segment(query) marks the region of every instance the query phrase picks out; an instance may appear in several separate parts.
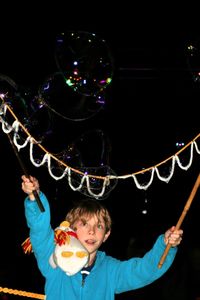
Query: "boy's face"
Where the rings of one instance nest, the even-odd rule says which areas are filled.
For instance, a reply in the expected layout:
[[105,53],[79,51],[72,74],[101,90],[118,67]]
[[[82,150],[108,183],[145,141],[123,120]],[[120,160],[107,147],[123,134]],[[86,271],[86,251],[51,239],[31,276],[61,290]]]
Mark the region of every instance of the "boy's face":
[[96,215],[89,217],[84,217],[78,220],[73,226],[76,230],[77,235],[81,243],[83,244],[90,254],[95,254],[96,252],[103,242],[105,242],[110,234],[110,231],[106,232],[105,222],[101,216],[98,219]]

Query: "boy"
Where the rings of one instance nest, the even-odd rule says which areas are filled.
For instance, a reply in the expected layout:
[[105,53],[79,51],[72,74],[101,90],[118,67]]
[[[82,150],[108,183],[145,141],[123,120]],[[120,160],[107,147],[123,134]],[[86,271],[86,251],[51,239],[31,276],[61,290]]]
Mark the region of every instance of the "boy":
[[[159,236],[151,250],[146,253],[143,258],[132,258],[125,261],[121,261],[110,256],[99,250],[100,246],[107,240],[110,234],[112,222],[108,210],[103,206],[101,202],[93,199],[88,199],[81,201],[67,214],[66,219],[70,224],[70,226],[76,233],[79,240],[89,253],[89,259],[87,267],[78,272],[72,276],[68,276],[61,268],[53,268],[50,263],[50,258],[55,249],[54,232],[50,224],[50,208],[46,197],[39,189],[39,184],[36,178],[32,177],[28,178],[22,175],[22,189],[28,196],[25,200],[25,213],[27,224],[30,229],[30,237],[33,250],[35,256],[40,270],[45,279],[45,290],[46,300],[113,300],[116,294],[140,288],[146,286],[160,277],[169,269],[175,257],[177,250],[177,245],[181,243],[183,231],[181,229],[176,231],[174,226],[165,232],[165,234]],[[158,268],[158,263],[168,242],[171,246],[162,268]],[[45,210],[41,212],[35,200],[33,192],[35,190],[38,192]]]

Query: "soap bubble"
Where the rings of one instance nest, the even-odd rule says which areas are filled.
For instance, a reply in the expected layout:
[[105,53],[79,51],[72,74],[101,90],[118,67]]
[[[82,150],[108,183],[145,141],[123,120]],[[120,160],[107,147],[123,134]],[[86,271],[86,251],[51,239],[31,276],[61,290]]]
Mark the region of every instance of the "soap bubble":
[[113,58],[110,49],[105,40],[93,33],[78,31],[68,31],[68,32],[59,34],[56,39],[55,59],[58,69],[63,73],[67,85],[80,94],[87,96],[91,96],[95,97],[111,83],[113,75]]
[[81,121],[92,117],[98,113],[105,105],[105,98],[104,91],[99,92],[97,95],[88,95],[88,96],[78,93],[73,90],[67,85],[62,73],[57,72],[48,76],[44,81],[39,88],[38,93],[38,98],[53,112],[58,116],[65,119],[76,121]]
[[[73,187],[83,194],[89,197],[93,197],[102,200],[108,197],[110,193],[115,187],[117,184],[117,178],[110,180],[106,183],[105,187],[103,187],[105,178],[106,177],[111,175],[116,176],[116,174],[109,165],[110,161],[111,145],[108,137],[102,130],[98,129],[94,129],[84,133],[79,137],[72,142],[66,149],[56,155],[59,161],[61,161],[71,168],[70,180]],[[63,166],[59,166],[57,163],[53,166],[52,164],[52,172],[60,175],[64,170]],[[89,181],[89,190],[86,180],[81,184],[84,175],[88,175]],[[103,188],[105,189],[103,194],[99,196],[101,193]]]
[[200,81],[200,40],[198,40],[188,43],[186,50],[186,54],[187,62],[189,70],[192,75],[193,81],[199,83]]

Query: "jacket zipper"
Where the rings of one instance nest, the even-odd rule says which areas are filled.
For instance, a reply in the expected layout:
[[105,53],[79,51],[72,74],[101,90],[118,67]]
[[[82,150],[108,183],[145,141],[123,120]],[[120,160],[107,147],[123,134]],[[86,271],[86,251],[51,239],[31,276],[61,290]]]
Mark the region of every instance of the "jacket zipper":
[[83,287],[85,283],[85,279],[86,278],[82,277],[82,281],[81,286]]

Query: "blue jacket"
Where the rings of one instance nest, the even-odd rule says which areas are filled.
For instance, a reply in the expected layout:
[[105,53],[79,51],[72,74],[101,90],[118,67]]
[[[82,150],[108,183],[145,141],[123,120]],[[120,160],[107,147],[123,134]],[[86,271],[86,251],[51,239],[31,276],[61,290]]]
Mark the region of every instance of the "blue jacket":
[[54,242],[54,231],[51,227],[50,222],[50,208],[46,196],[40,191],[40,198],[44,206],[46,212],[41,212],[36,201],[30,201],[27,196],[25,200],[25,213],[27,224],[30,229],[30,237],[34,254],[36,258],[40,271],[45,278],[45,290],[46,300],[113,300],[117,294],[146,286],[160,277],[168,270],[174,260],[177,249],[176,247],[171,247],[162,267],[158,269],[158,264],[165,248],[163,238],[163,234],[159,236],[151,250],[145,254],[143,258],[133,258],[123,261],[121,261],[105,254],[106,253],[98,250],[96,261],[94,266],[90,273],[86,278],[84,284],[82,284],[82,274],[79,272],[72,276],[68,276],[59,268],[53,269],[49,263],[49,256],[53,253],[55,245]]

